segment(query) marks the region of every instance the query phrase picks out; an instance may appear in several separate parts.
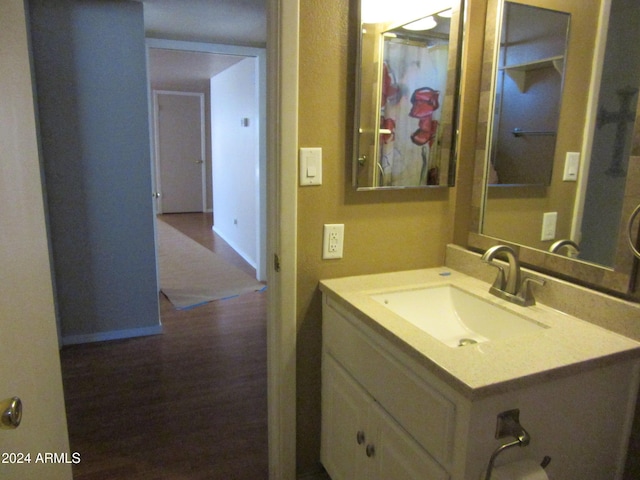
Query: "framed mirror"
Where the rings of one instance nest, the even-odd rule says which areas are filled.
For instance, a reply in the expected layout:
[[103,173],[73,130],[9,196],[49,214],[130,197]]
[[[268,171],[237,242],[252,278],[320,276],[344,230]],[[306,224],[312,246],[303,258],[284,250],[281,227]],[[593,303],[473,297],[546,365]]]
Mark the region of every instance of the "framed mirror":
[[356,102],[354,125],[353,185],[359,190],[410,188],[453,185],[455,174],[455,139],[460,63],[462,0],[440,0],[423,3],[407,0],[399,0],[390,8],[378,0],[358,0],[360,14],[356,76]]
[[534,186],[521,184],[508,188],[497,188],[491,154],[495,118],[493,108],[500,65],[497,61],[502,44],[498,43],[505,11],[514,2],[503,0],[489,0],[485,38],[495,38],[496,42],[486,41],[485,48],[481,98],[480,127],[485,134],[479,134],[477,141],[472,223],[469,236],[469,247],[485,249],[496,243],[508,243],[518,247],[522,261],[533,267],[620,295],[638,299],[638,263],[628,247],[630,242],[638,246],[638,225],[628,225],[631,213],[640,202],[640,124],[638,116],[638,88],[640,84],[640,3],[623,0],[602,0],[591,2],[576,0],[522,0],[527,7],[562,12],[570,17],[563,67],[563,83],[549,183]]

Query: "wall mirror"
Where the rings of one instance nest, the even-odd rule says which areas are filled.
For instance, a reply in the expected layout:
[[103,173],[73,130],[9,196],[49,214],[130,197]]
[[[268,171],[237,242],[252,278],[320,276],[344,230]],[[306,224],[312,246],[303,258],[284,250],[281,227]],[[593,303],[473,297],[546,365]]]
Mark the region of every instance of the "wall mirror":
[[358,190],[389,189],[453,185],[455,174],[455,139],[461,42],[462,0],[440,0],[425,2],[398,0],[391,6],[378,0],[358,0],[360,13],[356,76],[356,102],[354,128],[353,184]]
[[492,115],[489,127],[491,133],[488,148],[490,174],[488,180],[491,186],[530,185],[548,186],[551,180],[559,115],[562,97],[564,70],[570,15],[564,12],[504,1],[500,25],[500,37],[497,52]]
[[[506,242],[518,246],[522,261],[531,266],[627,297],[640,298],[638,264],[629,247],[629,242],[637,246],[639,241],[638,224],[629,225],[630,216],[640,201],[640,124],[638,116],[638,90],[640,83],[640,3],[628,0],[604,0],[589,2],[578,0],[525,0],[522,7],[562,12],[569,20],[562,70],[562,93],[559,103],[552,162],[548,181],[535,185],[517,182],[511,188],[497,188],[498,182],[502,183],[499,167],[493,163],[495,107],[506,100],[500,96],[500,81],[507,82],[501,70],[505,13],[513,8],[514,1],[489,0],[488,7],[479,124],[481,130],[477,143],[472,222],[469,237],[469,247],[484,249],[496,243]],[[533,144],[539,140],[532,137],[519,158],[540,149]],[[528,110],[537,112],[539,108],[535,105]],[[525,78],[525,85],[536,80]]]

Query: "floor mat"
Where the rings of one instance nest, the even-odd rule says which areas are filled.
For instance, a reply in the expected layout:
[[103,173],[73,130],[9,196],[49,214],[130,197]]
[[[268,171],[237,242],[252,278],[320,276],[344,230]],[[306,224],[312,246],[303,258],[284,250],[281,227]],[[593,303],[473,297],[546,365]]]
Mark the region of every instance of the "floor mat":
[[159,266],[160,272],[160,289],[177,309],[188,309],[215,300],[234,297],[244,293],[262,290],[265,286],[254,278],[225,261],[221,257],[162,221],[157,221]]

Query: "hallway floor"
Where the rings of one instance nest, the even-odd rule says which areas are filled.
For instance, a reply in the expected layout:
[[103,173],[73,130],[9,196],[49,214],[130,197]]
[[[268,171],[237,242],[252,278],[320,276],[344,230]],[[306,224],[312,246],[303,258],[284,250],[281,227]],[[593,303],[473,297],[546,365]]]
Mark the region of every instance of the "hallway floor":
[[[64,347],[61,356],[71,451],[81,453],[81,463],[74,466],[74,480],[233,480],[268,479],[267,436],[266,295],[263,291],[212,303],[190,310],[177,311],[162,294],[160,304],[164,335]],[[165,221],[250,274],[256,272],[211,230],[211,214],[175,214],[162,216]]]

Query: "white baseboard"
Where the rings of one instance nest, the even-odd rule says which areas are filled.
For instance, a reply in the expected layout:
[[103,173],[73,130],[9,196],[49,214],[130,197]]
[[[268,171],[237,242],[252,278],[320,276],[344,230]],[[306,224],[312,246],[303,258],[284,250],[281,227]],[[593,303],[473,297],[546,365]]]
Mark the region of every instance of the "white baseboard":
[[229,239],[214,226],[213,225],[212,230],[219,236],[250,265],[254,268],[257,268],[255,260],[251,258],[240,249],[234,242]]
[[164,333],[163,332],[162,324],[149,327],[144,327],[131,329],[92,333],[88,334],[62,336],[62,346],[89,343],[145,336],[155,335]]

